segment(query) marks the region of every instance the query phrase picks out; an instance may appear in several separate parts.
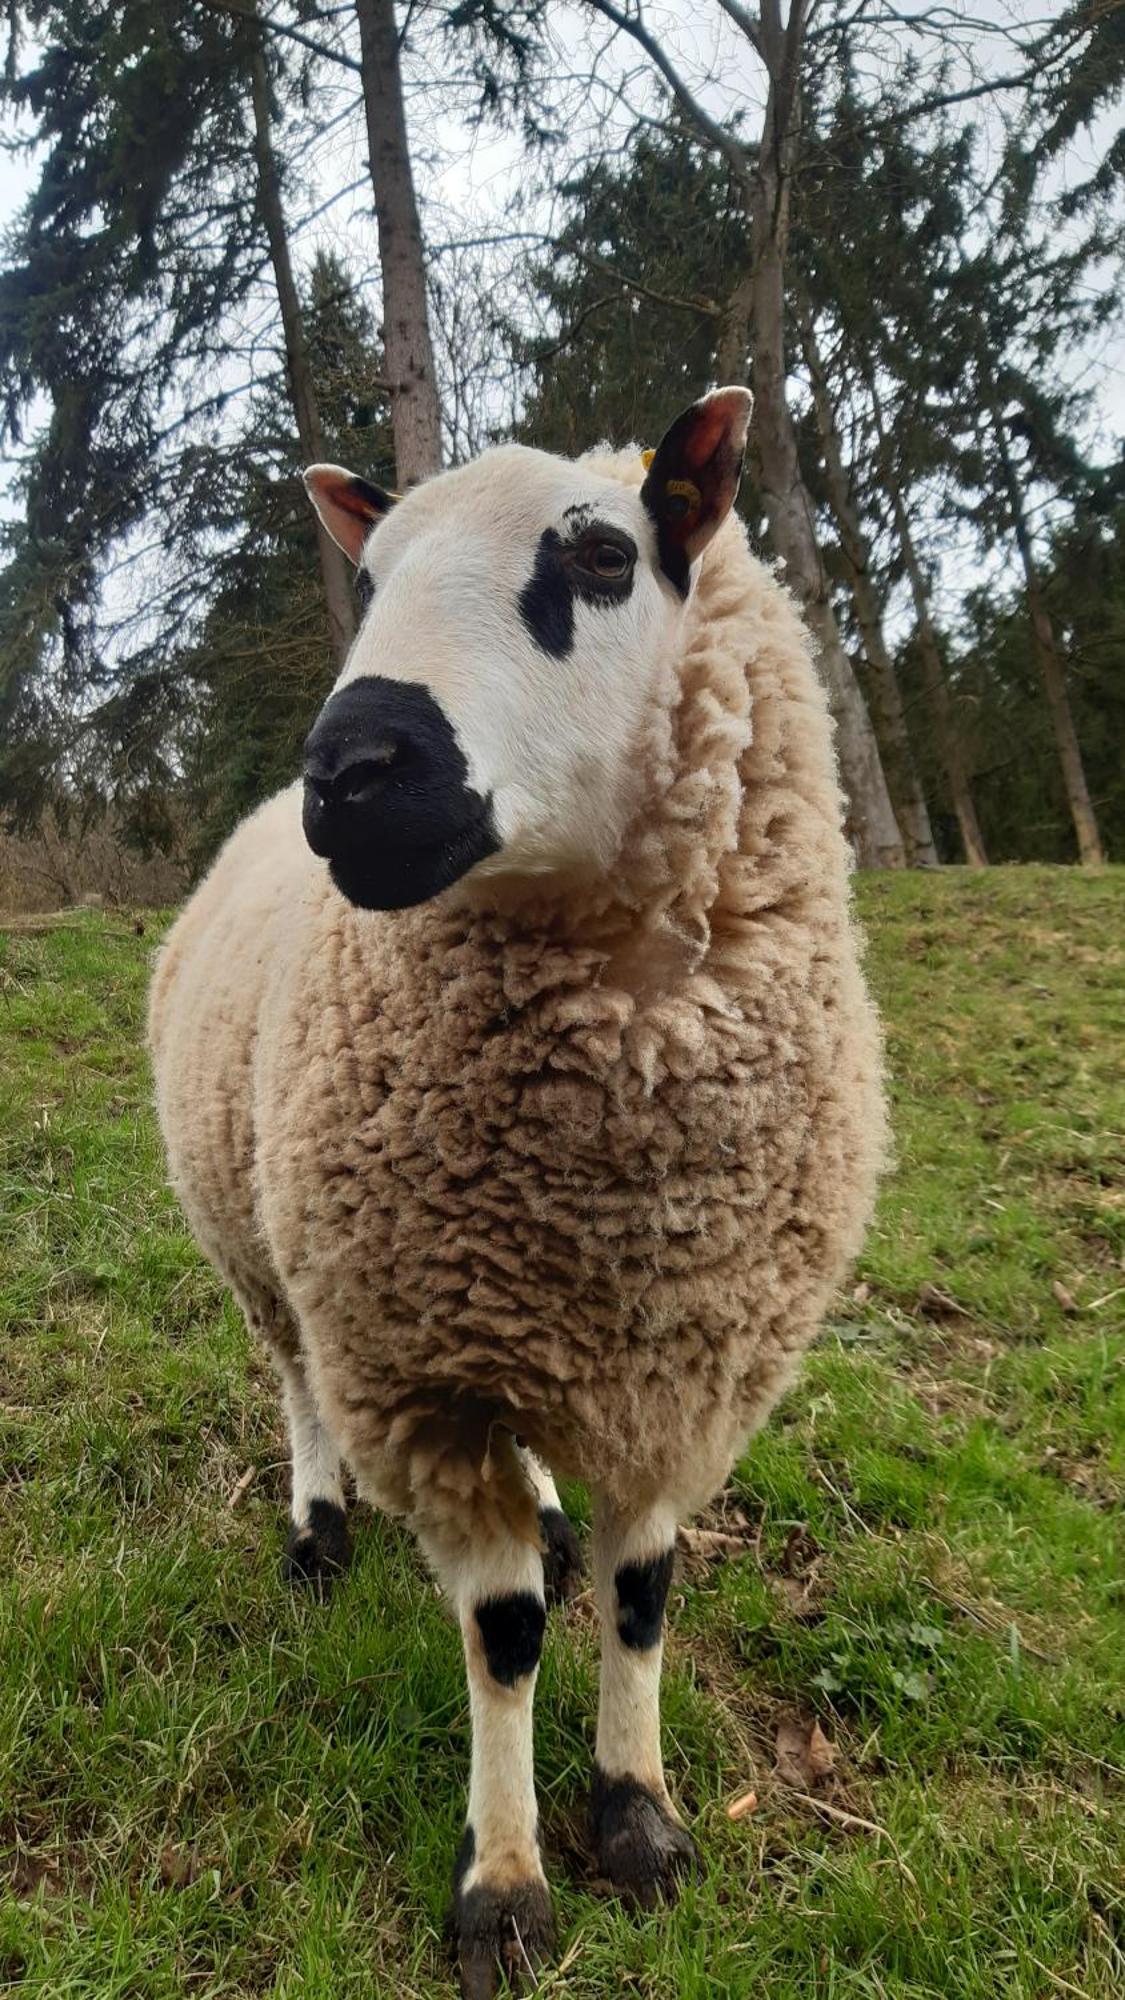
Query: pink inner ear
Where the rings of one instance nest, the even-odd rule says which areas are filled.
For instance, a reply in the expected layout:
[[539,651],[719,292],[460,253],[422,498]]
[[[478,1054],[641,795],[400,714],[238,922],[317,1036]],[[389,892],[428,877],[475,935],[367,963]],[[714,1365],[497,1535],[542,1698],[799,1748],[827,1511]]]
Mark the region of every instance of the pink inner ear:
[[380,516],[365,497],[358,483],[351,475],[341,472],[314,469],[307,476],[306,483],[315,500],[323,506],[344,511],[371,525]]
[[328,532],[353,563],[358,563],[364,544],[373,525],[382,518],[384,510],[375,505],[363,481],[341,468],[321,466],[310,468],[305,475],[306,487]]
[[685,440],[684,455],[692,469],[699,469],[706,465],[734,426],[745,428],[745,398],[736,394],[724,395],[720,392],[710,397],[702,404]]

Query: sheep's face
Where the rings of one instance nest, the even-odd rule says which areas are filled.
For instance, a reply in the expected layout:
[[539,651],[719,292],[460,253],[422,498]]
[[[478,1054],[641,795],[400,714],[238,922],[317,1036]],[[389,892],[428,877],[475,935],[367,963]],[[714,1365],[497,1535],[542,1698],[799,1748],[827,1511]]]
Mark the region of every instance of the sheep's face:
[[640,488],[626,486],[588,467],[519,446],[498,447],[473,464],[429,481],[398,503],[338,467],[313,467],[305,478],[325,526],[357,565],[364,616],[342,674],[306,743],[305,832],[343,893],[363,907],[393,909],[428,900],[468,873],[532,876],[612,866],[645,776],[638,752],[645,717],[674,660],[695,559],[725,517],[736,493],[751,399],[743,389],[724,389],[691,406],[666,433]]

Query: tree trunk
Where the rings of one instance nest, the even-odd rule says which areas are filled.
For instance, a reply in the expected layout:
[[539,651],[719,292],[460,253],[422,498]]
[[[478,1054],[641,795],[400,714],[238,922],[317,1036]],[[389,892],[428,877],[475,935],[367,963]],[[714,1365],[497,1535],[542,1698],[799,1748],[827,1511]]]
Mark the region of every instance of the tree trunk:
[[1081,863],[1086,866],[1101,865],[1105,858],[1089,793],[1063,669],[1035,561],[1017,472],[1012,459],[1003,418],[993,390],[989,397],[989,412],[1004,476],[1013,528],[1025,575],[1027,600],[1036,652],[1038,656]]
[[892,477],[883,480],[892,502],[901,554],[909,579],[916,616],[918,641],[923,663],[927,696],[935,718],[939,746],[968,865],[975,867],[988,866],[988,858],[960,740],[951,695],[929,607],[929,596],[897,482]]
[[397,480],[404,489],[442,469],[440,409],[430,331],[421,228],[412,177],[405,117],[394,0],[356,0],[360,33],[362,76],[382,275],[384,353],[390,391]]
[[820,435],[829,501],[839,532],[841,548],[846,561],[857,622],[870,671],[869,684],[872,716],[894,808],[911,867],[935,867],[939,864],[926,801],[913,756],[897,676],[883,629],[882,611],[871,574],[869,549],[852,493],[851,476],[844,462],[842,444],[810,313],[806,306],[798,315],[802,344],[812,383],[815,411]]
[[[288,380],[301,450],[307,464],[325,459],[325,448],[306,349],[300,303],[294,278],[280,190],[280,181],[271,139],[269,83],[260,37],[252,56],[252,88],[259,203],[265,223],[281,314]],[[354,597],[347,559],[317,520],[317,544],[332,650],[341,666],[356,632]]]
[[835,723],[841,773],[849,805],[849,831],[862,866],[904,866],[905,857],[872,724],[833,612],[827,576],[815,535],[812,503],[800,472],[795,431],[787,400],[784,349],[784,250],[788,202],[788,159],[794,145],[793,133],[778,134],[778,81],[771,61],[771,81],[756,172],[746,186],[752,233],[753,277],[748,328],[755,402],[756,442],[762,496],[774,549],[785,561],[787,583],[799,601],[818,642],[820,663]]
[[888,446],[882,405],[873,371],[861,360],[864,382],[870,394],[881,454],[880,482],[891,502],[900,552],[910,585],[915,610],[918,640],[923,662],[927,697],[932,709],[940,754],[948,783],[968,865],[978,867],[989,865],[951,698],[951,694],[930,610],[929,591],[915,544],[902,491]]

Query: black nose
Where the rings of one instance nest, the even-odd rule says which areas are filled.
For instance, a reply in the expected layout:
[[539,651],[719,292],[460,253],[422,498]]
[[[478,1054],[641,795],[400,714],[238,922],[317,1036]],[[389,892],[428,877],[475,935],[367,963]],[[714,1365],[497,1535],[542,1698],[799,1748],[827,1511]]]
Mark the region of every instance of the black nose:
[[367,907],[389,909],[427,900],[498,846],[490,802],[468,784],[468,765],[447,715],[428,689],[417,684],[365,676],[347,684],[327,701],[305,743],[304,833],[312,850],[329,861],[333,881],[351,900]]
[[404,757],[409,755],[409,745],[400,737],[392,736],[389,731],[368,744],[357,740],[353,745],[338,738],[334,731],[318,739],[319,724],[306,742],[304,779],[312,795],[314,819],[327,824],[335,815],[369,803],[375,798],[397,763],[400,775]]
[[304,828],[309,845],[319,855],[330,860],[362,834],[363,825],[386,791],[397,796],[401,806],[408,791],[415,798],[440,776],[439,738],[427,707],[437,708],[425,689],[365,677],[350,683],[329,699],[306,740]]

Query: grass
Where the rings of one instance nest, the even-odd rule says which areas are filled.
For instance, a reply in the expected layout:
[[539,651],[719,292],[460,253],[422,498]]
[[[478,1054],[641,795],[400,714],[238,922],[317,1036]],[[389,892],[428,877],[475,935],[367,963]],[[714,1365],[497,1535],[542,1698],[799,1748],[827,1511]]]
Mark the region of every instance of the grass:
[[[690,1553],[675,1585],[665,1713],[669,1776],[704,1845],[706,1873],[675,1910],[635,1919],[592,1891],[581,1839],[597,1669],[588,1606],[552,1623],[537,1709],[544,1834],[564,1942],[545,1995],[1004,2000],[1109,1999],[1125,1987],[1125,875],[1027,868],[860,881],[872,975],[886,1015],[899,1157],[861,1268],[792,1395],[740,1465],[715,1521],[737,1544],[721,1563]],[[440,1931],[461,1809],[468,1725],[457,1638],[402,1535],[374,1517],[358,1523],[356,1569],[326,1608],[292,1600],[278,1578],[285,1467],[271,1380],[164,1191],[138,1029],[153,930],[92,914],[42,934],[14,931],[0,953],[0,1991],[60,2000],[426,2000],[452,1991]],[[814,1717],[832,1746],[831,1770],[778,1772],[778,1729],[805,1743]],[[753,1787],[758,1805],[735,1824],[725,1805]]]

